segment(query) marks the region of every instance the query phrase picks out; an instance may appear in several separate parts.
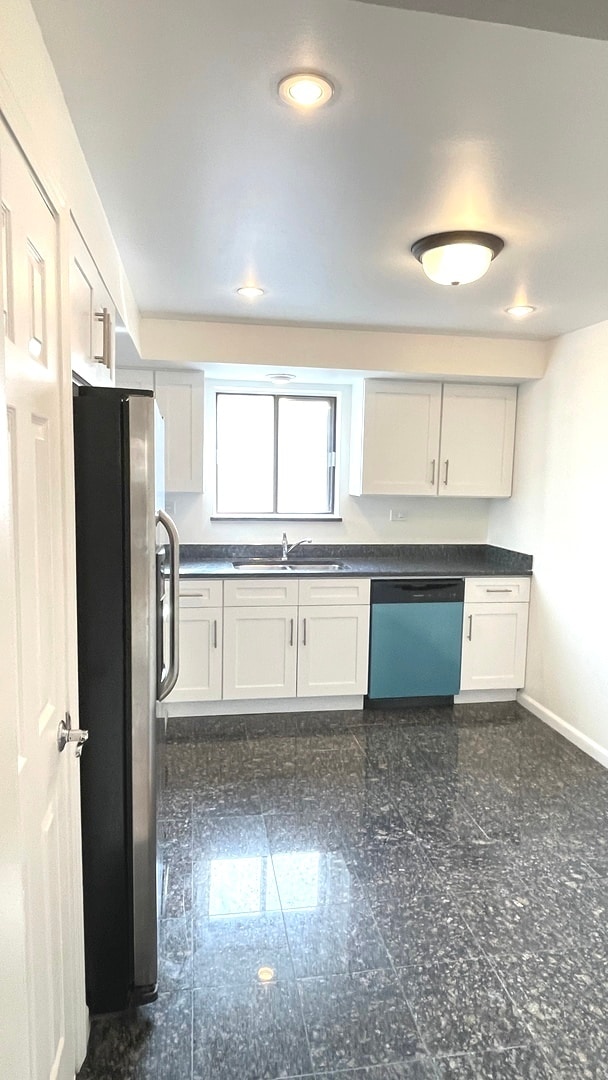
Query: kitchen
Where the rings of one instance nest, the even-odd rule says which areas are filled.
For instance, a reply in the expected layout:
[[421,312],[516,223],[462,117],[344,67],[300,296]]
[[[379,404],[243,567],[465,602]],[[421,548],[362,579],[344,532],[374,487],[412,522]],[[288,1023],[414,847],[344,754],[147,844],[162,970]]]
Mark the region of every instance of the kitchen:
[[[282,278],[293,281],[291,301],[280,295],[278,282],[259,279],[268,292],[257,305],[233,295],[238,284],[249,284],[247,267],[214,305],[180,307],[171,279],[177,258],[167,258],[168,274],[158,286],[160,296],[139,306],[150,314],[141,319],[130,284],[133,268],[128,279],[73,130],[33,13],[27,4],[16,0],[5,8],[6,32],[2,34],[2,110],[57,211],[63,290],[67,282],[67,252],[74,244],[71,216],[76,219],[110,299],[99,308],[115,304],[130,335],[118,335],[120,367],[140,367],[135,346],[153,369],[202,375],[202,386],[235,379],[234,366],[240,364],[246,383],[273,373],[295,374],[304,382],[342,390],[344,443],[350,426],[347,417],[356,380],[414,377],[421,382],[517,384],[517,419],[512,497],[495,499],[346,495],[350,482],[342,476],[341,521],[286,526],[290,541],[309,535],[316,544],[488,544],[533,556],[533,577],[527,649],[526,682],[518,701],[602,765],[606,765],[607,741],[603,716],[606,693],[605,585],[602,576],[568,589],[565,578],[572,565],[595,565],[605,532],[604,486],[606,378],[604,360],[607,335],[605,301],[606,259],[603,228],[604,152],[598,132],[605,130],[606,102],[603,83],[605,41],[559,35],[429,16],[343,0],[338,6],[344,34],[353,10],[370,37],[377,32],[403,50],[405,31],[441,23],[444,53],[457,38],[465,57],[470,34],[473,51],[485,41],[498,41],[513,71],[522,67],[521,97],[512,89],[505,99],[520,110],[513,126],[525,126],[527,92],[535,104],[522,158],[529,154],[530,172],[522,165],[522,191],[535,182],[538,186],[517,221],[478,202],[472,223],[454,200],[454,191],[436,194],[438,211],[422,207],[413,234],[408,226],[389,242],[383,274],[399,249],[397,278],[379,292],[387,298],[374,314],[368,286],[360,291],[361,307],[355,320],[342,265],[332,261],[337,251],[325,253],[320,282],[336,281],[335,313],[327,308],[328,289],[314,288],[297,293],[291,254],[282,260]],[[408,248],[422,233],[473,225],[505,235],[506,246],[489,268],[483,285],[463,286],[450,292],[429,284]],[[7,877],[14,933],[6,957],[12,962],[11,997],[2,1012],[14,1018],[9,1075],[38,1075],[24,1060],[24,1045],[29,1045],[25,947],[23,904],[19,901],[18,800],[13,773],[17,741],[16,730],[4,752],[2,778],[6,799],[5,818],[14,873]],[[171,492],[174,512],[184,544],[243,543],[243,526],[235,522],[211,522],[213,484],[203,488]],[[508,261],[529,236],[541,233],[545,262],[527,301],[539,309],[514,330],[503,309],[518,301],[516,277]],[[447,142],[451,153],[449,176],[484,178],[484,163],[474,156],[480,149],[465,131],[459,144]],[[327,108],[331,138],[338,138],[341,108],[350,109],[347,75],[322,55],[315,64],[335,77],[339,92]],[[77,122],[79,137],[96,175],[114,229],[119,218],[103,168],[91,145],[92,132]],[[247,542],[280,546],[283,523],[266,521],[247,527]],[[338,212],[335,218],[342,241],[344,261],[360,273],[365,261]],[[75,720],[79,713],[73,649],[66,649],[67,705]],[[222,30],[220,15],[214,15],[214,34],[225,50],[227,37],[238,34],[243,11],[239,10]],[[542,106],[532,93],[536,62],[554,77]],[[114,134],[123,157],[125,182],[135,156],[121,140],[119,124],[108,124],[94,136]],[[73,582],[68,572],[65,584],[66,626],[57,630],[73,643]],[[81,1062],[86,1038],[86,1020],[83,1007],[73,1000],[63,1014],[76,1016]],[[356,162],[363,191],[368,183],[368,163],[350,142],[343,154]],[[324,249],[319,227],[303,220],[297,246],[301,257],[307,252],[306,229]],[[499,47],[477,74],[488,97]],[[69,567],[69,492],[63,489],[57,502],[64,505],[65,561]],[[352,779],[361,764],[354,734],[344,768]],[[62,70],[63,90],[76,120],[79,106],[67,70]],[[283,140],[294,115],[273,99],[267,86],[268,108],[280,109]],[[393,221],[398,213],[394,192],[375,192]],[[62,367],[62,423],[67,425],[69,374]],[[441,114],[446,103],[428,81],[423,83],[435,111]],[[343,216],[357,216],[356,192],[346,188]],[[517,190],[507,176],[492,205],[503,207],[506,190]],[[275,214],[285,214],[281,184],[274,194]],[[171,228],[164,221],[161,244],[172,253]],[[201,286],[201,265],[197,263],[184,275]],[[140,151],[152,170],[154,138]],[[394,308],[405,304],[405,294],[411,298],[408,313],[398,320]],[[539,191],[545,192],[551,216],[543,220]],[[543,131],[543,162],[531,152]],[[59,72],[63,54],[55,40],[52,57]],[[380,1069],[378,1059],[355,1059],[355,1064]],[[63,315],[63,340],[70,341],[67,308]],[[213,458],[204,447],[203,469],[213,469]],[[292,66],[312,64],[313,56],[298,56]],[[373,138],[366,149],[371,163],[378,148]],[[390,1062],[407,1061],[411,1051],[402,1047],[402,1057],[392,1056]],[[69,964],[78,972],[78,941]],[[564,199],[571,199],[577,210],[566,216]],[[211,233],[207,243],[219,250],[223,243]],[[307,205],[305,184],[298,194],[300,208]],[[106,146],[103,153],[112,172],[112,147]],[[49,21],[43,27],[49,46],[53,37]],[[8,688],[9,715],[18,713]],[[260,1075],[289,1075],[284,1066],[274,1073],[260,1071]],[[176,205],[170,214],[175,230],[179,225]],[[66,439],[63,452],[69,476],[69,449]],[[15,585],[7,578],[5,595],[12,596]],[[202,319],[178,318],[200,310]],[[459,160],[457,149],[467,145],[468,155]],[[129,51],[127,30],[119,48]],[[96,26],[97,41],[104,41],[104,29]],[[291,65],[282,57],[280,76]],[[527,728],[531,754],[536,744]],[[316,1071],[328,1071],[322,1057]],[[231,280],[238,269],[234,262],[228,275]],[[22,1010],[14,1009],[17,999],[25,1002]],[[77,913],[78,895],[69,902]],[[302,1071],[310,1070],[304,1057],[300,1063]],[[209,395],[205,392],[204,407],[211,408]],[[248,722],[248,732],[255,732],[254,720]],[[240,150],[248,148],[241,132]],[[19,545],[28,539],[22,528]],[[308,137],[315,130],[306,120]],[[555,201],[549,207],[552,182]],[[74,799],[71,784],[66,799]],[[72,923],[78,938],[77,917]]]

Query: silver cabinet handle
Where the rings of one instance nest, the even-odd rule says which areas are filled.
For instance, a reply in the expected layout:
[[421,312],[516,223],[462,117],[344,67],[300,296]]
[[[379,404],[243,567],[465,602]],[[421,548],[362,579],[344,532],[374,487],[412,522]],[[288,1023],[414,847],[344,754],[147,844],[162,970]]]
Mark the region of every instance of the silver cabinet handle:
[[445,466],[444,485],[447,486],[448,484],[449,462],[447,458],[445,462]]
[[218,628],[217,619],[213,619],[213,648],[216,649],[218,648]]
[[473,620],[473,616],[472,614],[468,616],[468,622],[469,622],[467,638],[470,642],[472,639],[472,630]]
[[303,617],[303,636],[302,643],[305,647],[307,644],[307,619]]
[[171,518],[162,510],[157,510],[156,523],[162,525],[168,534],[169,542],[169,592],[170,614],[170,658],[166,674],[163,679],[162,672],[158,672],[158,701],[164,700],[175,686],[179,673],[179,620],[178,616],[179,606],[179,537],[177,529]]
[[486,588],[486,593],[509,593],[513,592],[513,588]]
[[290,618],[290,638],[289,643],[290,647],[293,647],[294,643],[294,618]]
[[431,486],[435,486],[436,464],[436,459],[433,459],[431,464],[432,468]]
[[96,311],[94,315],[95,321],[102,323],[102,356],[95,355],[94,359],[102,364],[109,369],[111,368],[111,335],[112,331],[111,314],[107,307],[103,307],[100,311]]

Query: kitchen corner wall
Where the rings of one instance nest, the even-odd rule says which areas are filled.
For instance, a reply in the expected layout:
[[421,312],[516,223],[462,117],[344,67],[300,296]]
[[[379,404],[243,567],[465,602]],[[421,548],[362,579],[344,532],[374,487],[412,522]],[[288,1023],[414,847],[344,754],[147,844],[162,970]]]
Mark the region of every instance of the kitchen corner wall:
[[608,321],[564,336],[555,342],[546,375],[541,381],[521,386],[519,394],[513,498],[491,505],[488,542],[534,554],[534,568],[526,684],[522,702],[608,766],[608,576],[606,572],[608,521]]
[[[204,478],[205,493],[201,495],[167,495],[167,508],[176,520],[182,543],[279,543],[283,529],[287,530],[291,542],[308,535],[317,543],[486,543],[490,502],[483,499],[465,499],[397,497],[353,497],[348,494],[351,388],[347,384],[306,387],[340,395],[340,450],[339,469],[340,496],[339,505],[342,521],[329,522],[315,521],[269,522],[209,521],[213,510],[214,466],[213,444],[213,392],[217,385],[208,380],[206,387]],[[404,512],[404,520],[390,521],[390,509]]]

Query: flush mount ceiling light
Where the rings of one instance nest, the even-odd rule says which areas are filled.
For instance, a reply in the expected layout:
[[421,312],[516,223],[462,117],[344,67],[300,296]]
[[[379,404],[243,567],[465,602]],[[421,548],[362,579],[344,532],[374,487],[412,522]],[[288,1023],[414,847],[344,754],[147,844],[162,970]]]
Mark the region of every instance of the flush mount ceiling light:
[[278,85],[278,92],[281,99],[288,104],[305,109],[317,108],[328,102],[334,94],[334,88],[330,81],[325,77],[312,72],[300,72],[284,77]]
[[252,299],[264,295],[264,291],[262,288],[254,286],[243,286],[236,290],[238,295],[248,299]]
[[425,274],[434,282],[446,285],[459,285],[476,281],[486,273],[492,260],[501,252],[505,242],[495,234],[463,230],[440,233],[425,237],[415,242],[411,249],[412,253],[421,263]]
[[522,304],[505,308],[506,313],[517,319],[523,318],[531,314],[536,311],[536,307],[529,305]]
[[295,379],[295,375],[288,373],[269,373],[266,377],[272,382],[276,384],[282,384],[287,383]]

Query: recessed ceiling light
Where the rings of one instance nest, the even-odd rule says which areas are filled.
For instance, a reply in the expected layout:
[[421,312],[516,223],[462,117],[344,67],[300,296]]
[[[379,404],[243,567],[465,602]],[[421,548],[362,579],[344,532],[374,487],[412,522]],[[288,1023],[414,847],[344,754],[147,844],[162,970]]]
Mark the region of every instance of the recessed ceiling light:
[[261,966],[258,970],[257,975],[258,979],[263,985],[271,982],[276,978],[276,971],[270,966]]
[[526,317],[536,311],[536,307],[529,305],[522,304],[505,308],[506,313],[517,319]]
[[457,285],[470,283],[479,279],[487,272],[491,262],[503,249],[504,241],[499,237],[489,233],[466,230],[440,233],[428,236],[416,241],[412,246],[411,251],[420,262],[426,275],[434,282],[446,285]]
[[238,295],[248,299],[255,298],[264,295],[264,291],[262,288],[254,286],[244,286],[237,289]]
[[295,379],[297,377],[290,373],[269,373],[266,377],[272,382],[276,384],[280,384],[289,382]]
[[279,95],[283,101],[291,105],[305,109],[316,108],[328,102],[334,94],[334,88],[328,79],[315,73],[309,72],[301,72],[287,76],[280,81],[278,88]]

